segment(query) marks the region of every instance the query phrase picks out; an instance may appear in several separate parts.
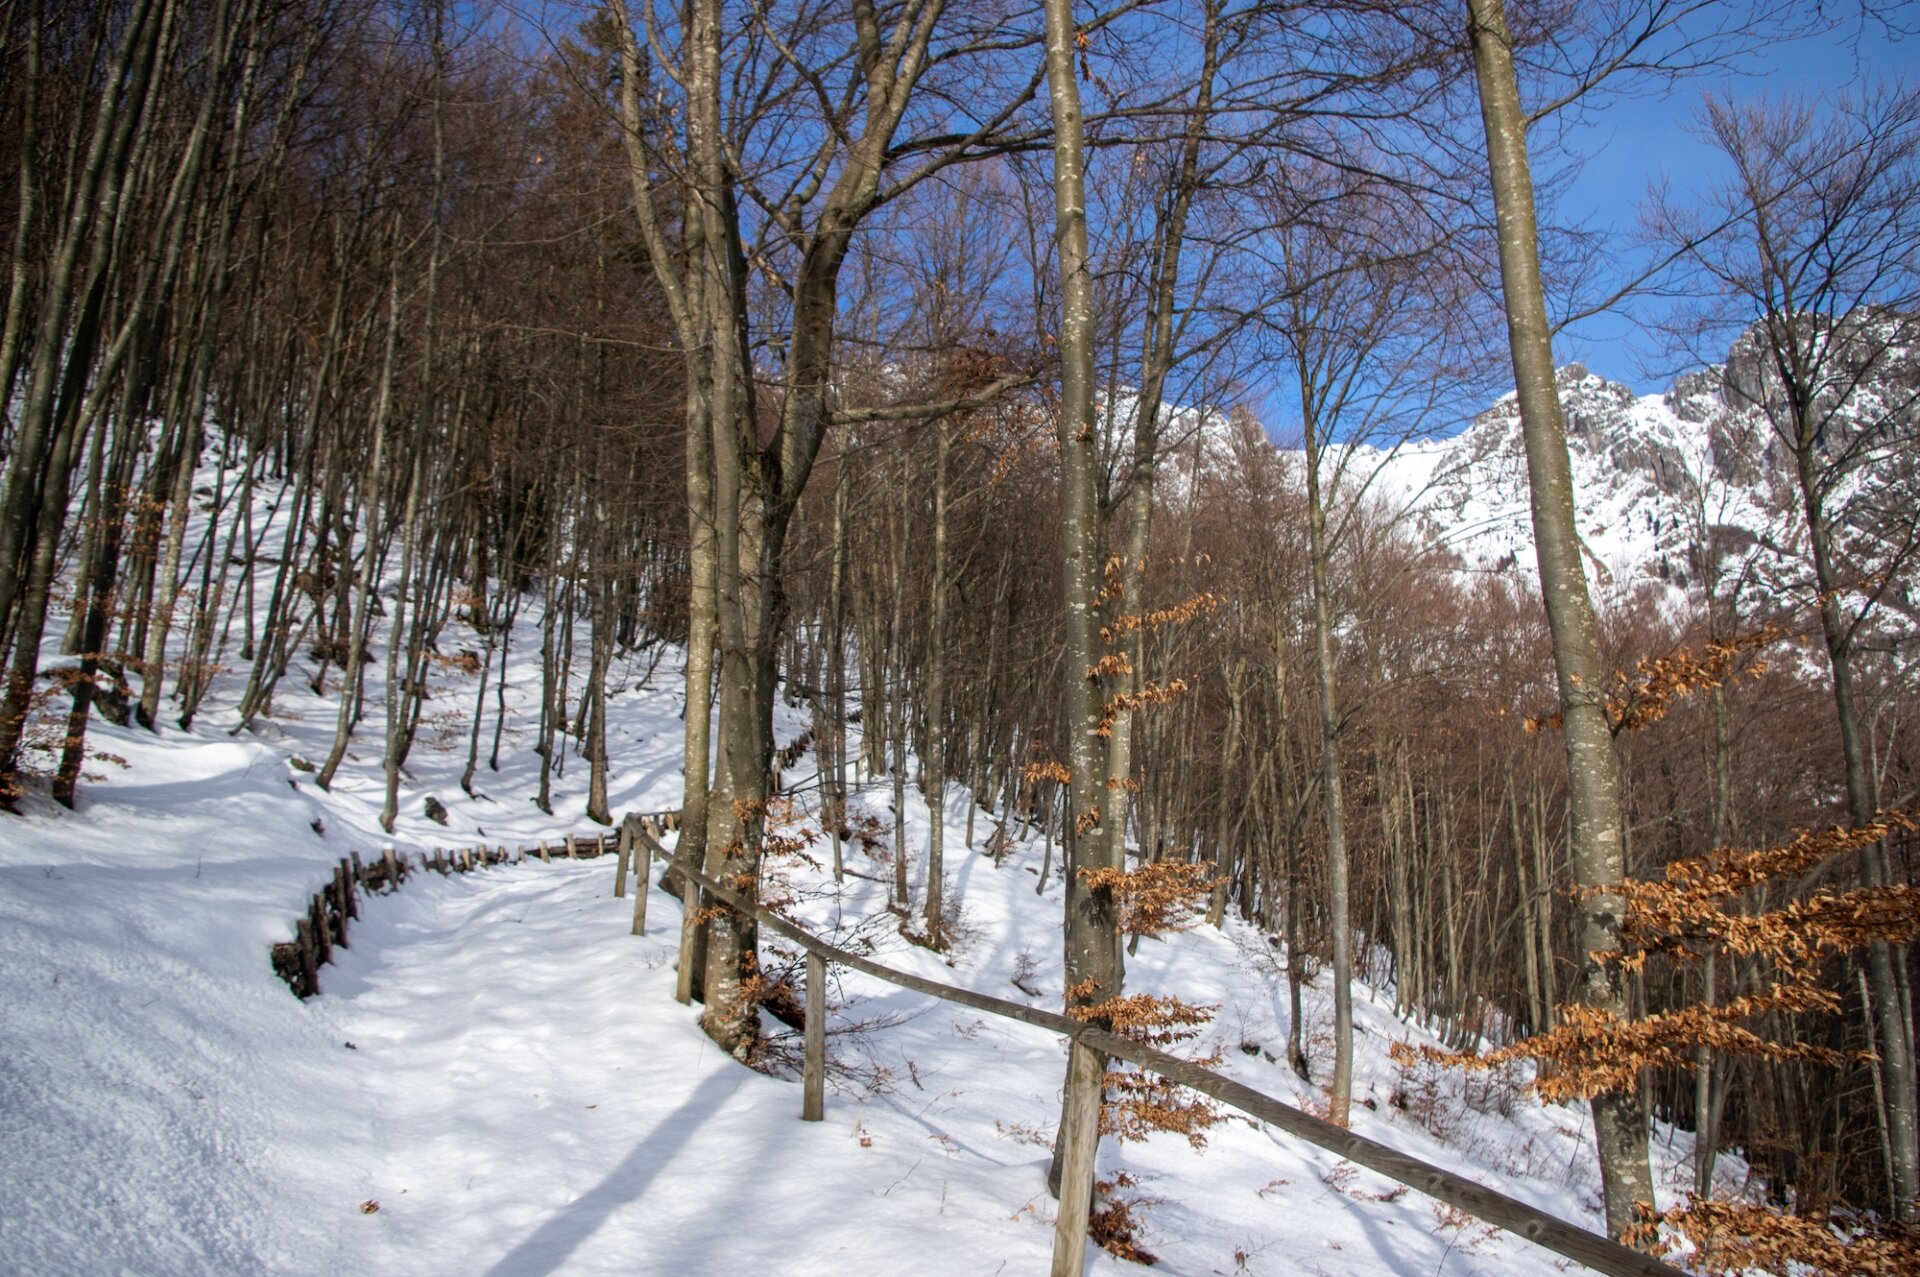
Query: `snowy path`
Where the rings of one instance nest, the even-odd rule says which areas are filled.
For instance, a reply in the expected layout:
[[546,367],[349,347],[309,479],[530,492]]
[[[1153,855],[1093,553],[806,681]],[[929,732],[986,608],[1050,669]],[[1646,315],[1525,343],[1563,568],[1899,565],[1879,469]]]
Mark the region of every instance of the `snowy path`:
[[[0,836],[0,1272],[31,1277],[289,1275],[873,1274],[942,1277],[1045,1272],[1053,1225],[1043,1175],[1065,1055],[1054,1036],[840,972],[829,990],[834,1036],[825,1122],[801,1124],[799,1084],[749,1071],[719,1055],[671,993],[679,904],[654,888],[648,938],[628,935],[631,901],[613,899],[611,859],[420,877],[368,903],[313,1000],[298,1002],[268,967],[268,949],[344,850],[381,848],[365,766],[323,795],[289,756],[314,753],[316,710],[275,741],[100,731],[130,763],[74,814],[44,806]],[[1175,1137],[1101,1149],[1101,1173],[1134,1176],[1158,1273],[1449,1277],[1555,1272],[1552,1256],[1435,1209],[1433,1203],[1270,1131],[1232,1122],[1197,1152]],[[1023,838],[1001,865],[965,850],[966,799],[954,792],[945,814],[958,939],[951,960],[905,943],[885,905],[886,864],[856,851],[843,895],[818,871],[784,863],[808,925],[891,966],[995,995],[1058,1006],[1060,878],[1035,894],[1043,848]],[[1596,1198],[1584,1118],[1454,1076],[1410,1079],[1385,1057],[1389,1041],[1426,1036],[1392,1016],[1388,998],[1356,987],[1358,1129],[1412,1153],[1591,1224]],[[1224,1055],[1224,1071],[1265,1092],[1310,1107],[1319,1094],[1278,1062],[1287,1035],[1284,973],[1267,938],[1233,921],[1141,946],[1128,985],[1221,1007],[1197,1048]],[[423,756],[421,789],[447,799],[454,827],[407,815],[396,843],[417,850],[449,839],[521,844],[583,822],[578,791],[545,814],[523,799],[534,781],[524,754],[469,801],[453,782],[459,756]],[[657,810],[675,797],[676,698],[657,689],[621,699],[619,809]],[[1308,989],[1306,1037],[1323,1063],[1330,1012],[1325,976]],[[910,790],[906,837],[923,848],[929,812]],[[1101,1253],[1087,1267],[1102,1276],[1143,1271]],[[884,783],[858,801],[888,825]]]
[[[799,1086],[741,1068],[717,1054],[670,992],[678,911],[656,886],[648,938],[623,935],[628,903],[612,899],[609,861],[423,879],[367,908],[354,948],[323,976],[327,994],[307,1004],[337,1038],[342,1053],[320,1106],[343,1117],[310,1152],[330,1165],[338,1269],[371,1274],[484,1273],[488,1277],[654,1273],[988,1274],[1044,1271],[1051,1242],[1051,1204],[1040,1191],[1046,1151],[1032,1136],[1054,1119],[1062,1055],[1050,1034],[989,1020],[882,985],[842,990],[855,1016],[895,1018],[884,1031],[833,1048],[876,1086],[842,1075],[830,1090],[826,1123],[799,1123]],[[1492,1243],[1482,1227],[1440,1228],[1427,1203],[1352,1170],[1327,1181],[1323,1154],[1238,1123],[1218,1131],[1203,1155],[1167,1139],[1118,1155],[1154,1200],[1147,1242],[1164,1256],[1158,1272],[1452,1273],[1549,1271],[1551,1257],[1516,1243]],[[922,950],[894,950],[889,962],[926,965],[926,975],[976,982]],[[1019,886],[979,861],[983,888]],[[1092,1272],[1140,1271],[1098,1254]],[[354,1215],[353,1204],[371,1199],[379,1212]]]
[[[610,899],[610,863],[521,868],[419,883],[367,907],[352,950],[322,976],[326,994],[307,1005],[330,1023],[350,1061],[336,1072],[341,1128],[319,1157],[334,1161],[342,1206],[375,1199],[381,1209],[340,1228],[342,1271],[536,1277],[544,1274],[950,1272],[1030,1272],[1045,1265],[1050,1230],[1010,1219],[1005,1188],[982,1201],[978,1173],[942,1174],[939,1163],[960,1154],[923,1133],[916,1149],[861,1122],[864,1104],[833,1095],[824,1124],[798,1122],[799,1087],[739,1067],[718,1054],[671,997],[676,911],[656,888],[651,935],[639,940],[621,933],[627,903]],[[1010,1178],[1038,1180],[1039,1150],[1011,1144],[996,1161],[1032,1164]]]

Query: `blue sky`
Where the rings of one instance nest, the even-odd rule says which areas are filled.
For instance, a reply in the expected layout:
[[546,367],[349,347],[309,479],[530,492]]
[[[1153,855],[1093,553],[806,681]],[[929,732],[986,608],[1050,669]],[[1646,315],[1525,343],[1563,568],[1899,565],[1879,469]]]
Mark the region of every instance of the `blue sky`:
[[[1920,34],[1897,35],[1875,21],[1772,47],[1740,73],[1683,80],[1669,94],[1617,98],[1596,110],[1573,130],[1568,140],[1586,162],[1560,204],[1562,217],[1590,216],[1592,226],[1616,228],[1623,243],[1632,232],[1650,183],[1666,178],[1676,195],[1701,190],[1727,171],[1724,161],[1688,131],[1705,91],[1736,97],[1793,92],[1808,94],[1842,92],[1869,79],[1920,79]],[[1663,390],[1669,381],[1657,338],[1645,334],[1633,320],[1649,307],[1628,303],[1620,313],[1597,317],[1566,333],[1555,345],[1559,362],[1578,360],[1609,379],[1630,384],[1644,394]],[[1894,19],[1904,27],[1920,29],[1920,5]]]

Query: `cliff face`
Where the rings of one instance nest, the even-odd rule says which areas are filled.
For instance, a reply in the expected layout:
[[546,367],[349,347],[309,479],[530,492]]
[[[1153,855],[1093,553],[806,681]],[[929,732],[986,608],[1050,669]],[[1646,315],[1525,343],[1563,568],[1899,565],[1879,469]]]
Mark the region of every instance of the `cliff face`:
[[[1791,452],[1774,424],[1789,421],[1779,379],[1757,329],[1736,341],[1725,363],[1683,374],[1663,393],[1642,396],[1575,363],[1561,368],[1558,377],[1575,479],[1579,523],[1599,589],[1611,593],[1656,588],[1682,606],[1712,571],[1726,588],[1738,579],[1788,590],[1804,579],[1802,520]],[[1864,580],[1894,560],[1920,506],[1914,454],[1920,447],[1920,356],[1899,341],[1908,325],[1871,319],[1839,333],[1830,372],[1815,401],[1821,471],[1847,559]],[[1455,551],[1469,569],[1532,568],[1533,552],[1525,461],[1516,401],[1509,395],[1478,415],[1466,430],[1447,440],[1409,446],[1385,461],[1377,488],[1431,537]],[[1897,583],[1887,600],[1896,611],[1907,610],[1909,591]]]

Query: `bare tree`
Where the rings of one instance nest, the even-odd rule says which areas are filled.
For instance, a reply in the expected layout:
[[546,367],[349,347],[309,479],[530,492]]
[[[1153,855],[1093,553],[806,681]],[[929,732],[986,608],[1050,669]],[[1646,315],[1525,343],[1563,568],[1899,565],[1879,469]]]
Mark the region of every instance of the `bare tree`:
[[[1558,392],[1538,253],[1539,237],[1527,143],[1527,115],[1522,111],[1510,32],[1502,0],[1467,0],[1467,20],[1494,191],[1502,285],[1525,444],[1540,583],[1552,634],[1568,769],[1569,850],[1577,884],[1598,889],[1626,877],[1618,768],[1604,703],[1606,668],[1600,657],[1598,623],[1580,557],[1572,477]],[[1617,1237],[1635,1220],[1635,1203],[1654,1200],[1645,1121],[1637,1088],[1592,1101],[1608,1228]],[[1627,1011],[1626,989],[1616,970],[1592,955],[1619,949],[1620,898],[1601,890],[1580,896],[1581,1002],[1620,1016]]]
[[[1056,426],[1060,458],[1060,539],[1065,627],[1061,702],[1070,795],[1066,873],[1065,978],[1073,1004],[1092,1005],[1121,992],[1118,923],[1110,891],[1090,888],[1079,879],[1079,870],[1104,867],[1108,855],[1104,832],[1106,753],[1100,730],[1104,699],[1099,674],[1099,599],[1103,561],[1095,486],[1097,467],[1094,391],[1095,300],[1087,228],[1084,120],[1076,70],[1077,33],[1070,0],[1046,0],[1046,65],[1053,124],[1054,241],[1060,275],[1060,397]],[[1056,1144],[1059,1202],[1052,1270],[1055,1277],[1078,1277],[1082,1267],[1105,1059],[1077,1041],[1070,1047],[1062,1125]]]
[[[1712,332],[1743,328],[1722,377],[1728,403],[1759,410],[1791,460],[1839,729],[1850,819],[1866,823],[1881,805],[1857,689],[1861,645],[1882,600],[1897,589],[1920,543],[1914,504],[1914,452],[1920,445],[1920,390],[1915,390],[1910,350],[1920,328],[1920,90],[1884,86],[1825,106],[1796,98],[1740,104],[1710,98],[1704,114],[1706,133],[1733,165],[1733,177],[1713,192],[1706,215],[1663,209],[1660,223],[1686,245],[1712,295],[1700,317]],[[1911,1219],[1920,1190],[1920,1144],[1916,1143],[1915,1056],[1904,952],[1877,941],[1867,951],[1874,1034],[1883,1086],[1883,1132],[1892,1173],[1890,1203],[1896,1219]],[[1889,881],[1886,851],[1876,843],[1861,853],[1862,884],[1876,889]],[[1709,237],[1707,221],[1733,228]]]

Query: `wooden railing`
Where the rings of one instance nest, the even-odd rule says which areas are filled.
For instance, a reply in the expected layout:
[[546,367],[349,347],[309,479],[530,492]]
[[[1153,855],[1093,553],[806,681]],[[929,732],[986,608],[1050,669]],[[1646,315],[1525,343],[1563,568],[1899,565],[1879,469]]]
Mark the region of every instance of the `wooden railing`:
[[[837,947],[686,864],[661,844],[659,834],[678,826],[678,812],[627,815],[618,828],[513,849],[480,847],[413,855],[389,852],[365,864],[357,853],[341,859],[328,885],[312,896],[307,914],[296,922],[296,940],[271,946],[273,967],[302,999],[319,992],[318,968],[328,962],[334,945],[346,946],[349,920],[357,918],[359,893],[391,891],[417,872],[462,873],[530,858],[579,860],[617,852],[615,896],[625,896],[630,872],[640,877],[634,893],[632,933],[645,934],[647,898],[646,865],[657,859],[676,871],[690,916],[701,892],[801,946],[807,956],[801,1119],[814,1122],[824,1118],[825,992],[828,965],[837,965],[934,998],[1053,1032],[1069,1040],[1081,1065],[1097,1054],[1135,1064],[1609,1277],[1681,1277],[1680,1270],[1530,1205],[1326,1121],[1211,1070],[1068,1016],[919,977]],[[1054,1272],[1078,1274],[1085,1241],[1084,1217],[1063,1209],[1055,1232]],[[1091,1163],[1067,1167],[1060,1194],[1065,1203],[1091,1199]],[[691,929],[683,929],[676,996],[684,1003],[691,999]],[[1098,1069],[1075,1069],[1097,1105]]]
[[[418,853],[398,852],[390,848],[375,859],[364,861],[358,851],[337,861],[327,884],[311,896],[305,914],[296,920],[294,940],[271,945],[270,957],[273,968],[301,999],[320,993],[319,969],[331,961],[335,947],[347,948],[350,923],[358,918],[361,896],[390,893],[419,872],[462,873],[536,858],[543,862],[597,858],[617,848],[621,859],[615,895],[624,895],[633,835],[624,824],[621,831],[596,830],[586,835],[571,834],[514,848],[486,845]],[[654,828],[675,828],[678,822],[678,812],[663,812],[643,818]],[[646,892],[637,893],[635,934],[644,928]]]
[[[824,987],[830,963],[942,1000],[1060,1034],[1075,1046],[1139,1066],[1405,1185],[1609,1277],[1680,1277],[1680,1271],[1650,1256],[1580,1228],[1542,1210],[1328,1122],[1216,1072],[1065,1015],[925,979],[837,947],[680,861],[659,842],[654,819],[631,815],[622,823],[623,844],[630,836],[647,857],[670,863],[691,894],[696,888],[802,947],[807,955],[801,1120],[820,1121],[824,1111],[825,1043]],[[1078,1272],[1085,1236],[1084,1224],[1056,1231],[1054,1272]],[[1078,1170],[1070,1166],[1060,1194],[1063,1202],[1091,1198],[1091,1164]],[[690,934],[682,933],[681,1000],[685,1000]]]

